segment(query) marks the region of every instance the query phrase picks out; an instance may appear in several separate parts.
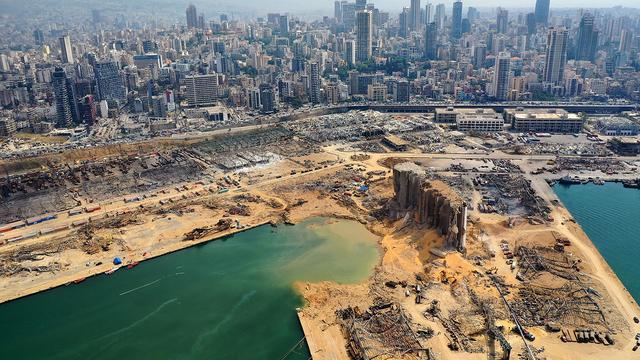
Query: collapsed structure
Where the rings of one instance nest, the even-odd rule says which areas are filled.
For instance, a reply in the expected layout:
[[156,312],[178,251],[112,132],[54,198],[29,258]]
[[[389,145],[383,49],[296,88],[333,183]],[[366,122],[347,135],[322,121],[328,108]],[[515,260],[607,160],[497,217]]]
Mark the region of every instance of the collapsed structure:
[[462,199],[452,188],[440,181],[429,181],[423,168],[413,163],[408,162],[394,165],[394,184],[395,196],[392,200],[390,218],[398,219],[412,212],[414,221],[418,224],[436,228],[445,239],[445,247],[454,248],[460,251],[464,251],[466,244],[467,216],[467,205]]

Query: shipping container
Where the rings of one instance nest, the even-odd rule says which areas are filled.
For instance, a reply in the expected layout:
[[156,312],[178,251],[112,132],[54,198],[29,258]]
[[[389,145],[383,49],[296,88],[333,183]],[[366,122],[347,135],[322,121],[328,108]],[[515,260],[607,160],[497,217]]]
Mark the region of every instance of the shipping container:
[[87,224],[88,221],[86,220],[77,220],[79,221],[74,221],[72,224],[73,227],[77,227]]
[[34,217],[26,220],[27,225],[33,225],[41,223],[52,220],[57,218],[57,215],[43,215],[45,216],[38,217]]
[[4,225],[1,227],[0,228],[0,233],[3,233],[11,231],[16,229],[21,228],[26,226],[26,223],[23,221],[17,221],[19,222],[15,222],[8,224]]
[[91,213],[97,211],[101,209],[100,205],[91,205],[93,206],[89,206],[85,207],[85,209],[86,213]]
[[73,210],[69,210],[68,214],[70,215],[68,216],[74,216],[82,213],[83,211],[83,209],[71,209]]

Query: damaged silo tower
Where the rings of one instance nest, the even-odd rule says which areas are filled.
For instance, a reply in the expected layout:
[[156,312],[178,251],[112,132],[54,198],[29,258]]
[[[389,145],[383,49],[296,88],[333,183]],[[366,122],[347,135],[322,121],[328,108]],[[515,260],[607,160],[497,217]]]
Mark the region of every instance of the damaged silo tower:
[[408,162],[399,164],[394,167],[394,178],[395,202],[391,216],[396,219],[411,212],[416,223],[436,228],[445,239],[445,245],[463,252],[466,245],[467,217],[467,205],[453,188],[439,180],[429,180],[424,169],[413,163]]

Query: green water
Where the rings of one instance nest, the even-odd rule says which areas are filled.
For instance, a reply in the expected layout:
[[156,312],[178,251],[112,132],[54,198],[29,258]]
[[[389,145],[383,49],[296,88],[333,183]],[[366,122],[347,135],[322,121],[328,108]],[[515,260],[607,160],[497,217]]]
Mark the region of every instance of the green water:
[[580,225],[637,302],[640,302],[640,231],[640,190],[624,188],[621,183],[607,183],[601,186],[591,184],[583,185],[556,185],[554,189],[559,198]]
[[[292,287],[292,282],[331,280],[341,283],[351,283],[363,280],[370,274],[379,257],[375,236],[360,224],[348,221],[315,218],[294,226],[262,227],[222,240],[191,248],[142,263],[132,270],[123,269],[111,276],[102,275],[79,284],[52,290],[0,306],[0,359],[279,359],[303,337],[294,308],[304,305]],[[286,359],[308,359],[310,355],[304,341]]]

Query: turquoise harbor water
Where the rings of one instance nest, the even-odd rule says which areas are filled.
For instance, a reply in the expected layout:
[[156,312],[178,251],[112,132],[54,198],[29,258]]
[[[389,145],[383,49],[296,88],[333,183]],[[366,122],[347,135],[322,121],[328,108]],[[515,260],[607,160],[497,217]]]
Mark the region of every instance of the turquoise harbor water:
[[231,237],[181,251],[142,263],[132,270],[123,269],[110,276],[101,275],[79,284],[60,288],[5,304],[0,306],[0,359],[277,359],[281,359],[290,349],[294,349],[286,359],[308,359],[310,355],[304,341],[297,346],[303,336],[295,310],[304,304],[292,287],[293,282],[331,280],[343,283],[351,283],[363,280],[370,274],[379,257],[375,236],[360,224],[348,221],[315,218],[295,226],[261,227]]
[[587,234],[611,267],[616,273],[637,302],[640,302],[640,190],[624,188],[621,183],[607,183],[601,186],[591,184],[583,185],[555,185],[554,190],[563,203]]

